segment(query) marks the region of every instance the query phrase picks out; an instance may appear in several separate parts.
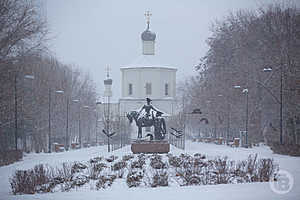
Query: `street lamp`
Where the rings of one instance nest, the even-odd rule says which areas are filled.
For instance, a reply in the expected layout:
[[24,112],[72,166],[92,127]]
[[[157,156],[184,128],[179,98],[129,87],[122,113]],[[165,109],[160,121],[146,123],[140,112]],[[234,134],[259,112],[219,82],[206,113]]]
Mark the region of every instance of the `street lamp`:
[[65,109],[67,109],[66,113],[67,111],[66,122],[66,129],[65,144],[65,148],[68,152],[69,148],[69,132],[68,134],[69,130],[68,131],[69,127],[69,111],[70,103],[70,99],[71,98],[67,97],[67,108]]
[[[88,144],[90,144],[90,125],[88,125]],[[86,105],[82,107],[86,109],[88,110],[90,107],[91,106]],[[89,112],[88,114],[88,120],[89,118]],[[90,123],[89,122],[89,124],[90,124]]]
[[[18,108],[17,93],[17,85],[18,73],[16,73],[15,76],[14,81],[15,101],[15,149],[18,150],[17,140],[18,138],[18,113],[17,106]],[[24,79],[28,79],[33,80],[34,78],[34,76],[32,75],[26,75],[25,74]]]
[[80,100],[79,99],[75,99],[71,101],[74,101],[72,102],[79,103],[78,109],[79,109],[78,125],[78,129],[79,141],[79,147],[81,148],[82,147],[81,138],[81,109]]
[[[95,115],[96,113],[96,122],[95,127],[96,141],[96,146],[98,146],[98,137],[97,133],[98,125],[98,119],[99,115],[98,117],[98,111],[96,106],[95,113],[96,111]],[[97,105],[95,106],[100,105],[103,103],[101,101],[97,101],[96,104]]]
[[[247,88],[245,88],[242,90],[243,91],[241,92],[246,94],[246,112],[245,127],[245,134],[246,132],[245,139],[246,147],[248,147],[248,109],[249,105],[248,104],[248,92],[249,92]],[[238,85],[237,85],[235,86],[234,87],[234,88],[239,89],[242,87]]]
[[[49,131],[48,136],[49,143],[48,144],[48,152],[51,153],[51,88],[49,88],[48,99],[49,106],[48,104],[49,111],[48,122],[48,127]],[[63,94],[65,92],[61,90],[56,90],[55,93],[59,94]]]

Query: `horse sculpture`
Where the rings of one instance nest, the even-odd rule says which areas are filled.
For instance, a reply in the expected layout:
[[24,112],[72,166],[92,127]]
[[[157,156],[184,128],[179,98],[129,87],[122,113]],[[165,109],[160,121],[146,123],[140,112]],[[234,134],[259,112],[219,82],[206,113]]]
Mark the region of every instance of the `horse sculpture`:
[[162,113],[160,112],[156,112],[156,116],[155,117],[152,111],[152,118],[149,118],[141,117],[137,111],[132,111],[127,114],[127,118],[128,118],[130,123],[134,122],[132,121],[134,120],[138,129],[138,138],[142,138],[142,127],[150,127],[154,126],[154,136],[155,140],[161,140],[165,138],[166,132],[166,124],[164,119],[160,117]]

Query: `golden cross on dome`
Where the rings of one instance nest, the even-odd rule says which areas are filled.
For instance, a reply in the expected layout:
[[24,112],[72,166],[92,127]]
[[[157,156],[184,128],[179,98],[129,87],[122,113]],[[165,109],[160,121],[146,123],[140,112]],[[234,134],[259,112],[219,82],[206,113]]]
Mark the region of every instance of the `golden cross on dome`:
[[147,26],[149,30],[150,18],[152,15],[150,12],[151,11],[146,11],[145,14],[144,14],[147,20]]
[[108,65],[105,70],[106,70],[107,76],[108,79],[109,77],[110,67]]

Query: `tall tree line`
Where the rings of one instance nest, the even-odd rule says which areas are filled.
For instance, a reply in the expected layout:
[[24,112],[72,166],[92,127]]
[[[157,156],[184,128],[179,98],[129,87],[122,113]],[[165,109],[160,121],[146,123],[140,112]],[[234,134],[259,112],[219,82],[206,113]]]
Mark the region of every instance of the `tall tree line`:
[[73,141],[78,140],[80,131],[82,135],[82,142],[88,141],[90,132],[94,132],[96,120],[94,120],[96,105],[96,97],[97,99],[96,87],[89,74],[82,72],[76,67],[69,65],[65,65],[60,62],[48,52],[45,45],[48,39],[48,29],[47,25],[39,13],[37,8],[32,0],[2,0],[0,3],[0,90],[1,94],[0,101],[0,150],[5,151],[17,148],[28,151],[47,152],[49,140],[49,121],[51,125],[51,142],[66,143],[70,144]]
[[[279,141],[280,129],[280,119],[283,119],[283,143],[291,143],[300,142],[300,106],[300,9],[292,5],[282,4],[274,4],[251,11],[243,10],[230,14],[222,20],[214,22],[211,28],[212,35],[206,40],[209,48],[205,56],[200,59],[200,63],[195,67],[199,74],[182,84],[182,93],[186,107],[201,107],[204,115],[208,116],[210,123],[210,132],[215,136],[223,136],[238,137],[240,130],[245,130],[246,123],[247,99],[248,94],[248,132],[250,142],[257,142],[261,141],[272,142]],[[280,105],[282,105],[282,117],[280,117]]]

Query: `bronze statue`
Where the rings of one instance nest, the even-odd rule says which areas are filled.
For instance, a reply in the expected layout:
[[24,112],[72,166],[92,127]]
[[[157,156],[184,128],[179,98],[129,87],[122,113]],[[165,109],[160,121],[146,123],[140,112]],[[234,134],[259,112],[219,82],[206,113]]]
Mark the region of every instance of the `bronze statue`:
[[[166,127],[165,120],[161,117],[163,113],[152,106],[151,103],[152,100],[150,98],[146,98],[147,102],[139,111],[140,112],[134,111],[132,111],[126,115],[129,120],[131,124],[133,120],[135,121],[138,128],[138,138],[142,138],[142,127],[150,127],[154,126],[154,136],[155,140],[161,140],[165,138],[166,131]],[[144,115],[141,115],[142,111],[146,111]],[[154,112],[156,112],[155,116]]]

